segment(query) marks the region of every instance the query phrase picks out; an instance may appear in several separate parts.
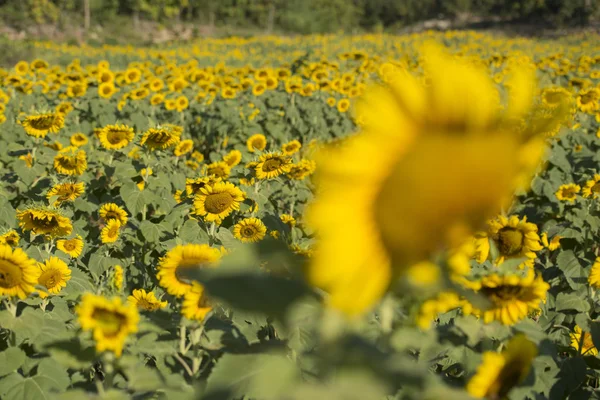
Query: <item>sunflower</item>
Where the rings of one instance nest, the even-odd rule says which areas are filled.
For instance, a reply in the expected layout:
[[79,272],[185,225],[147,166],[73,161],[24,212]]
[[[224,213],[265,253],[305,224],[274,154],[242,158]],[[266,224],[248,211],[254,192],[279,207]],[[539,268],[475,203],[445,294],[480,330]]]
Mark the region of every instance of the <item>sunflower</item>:
[[82,181],[78,183],[66,183],[58,184],[54,186],[47,192],[46,197],[49,201],[50,199],[56,196],[53,206],[58,206],[64,202],[71,202],[81,196],[85,191],[85,185]]
[[267,142],[266,137],[262,134],[255,134],[248,138],[247,143],[246,141],[248,151],[252,152],[252,153],[256,151],[256,150],[261,151],[265,149],[267,144]]
[[93,337],[96,343],[96,348],[97,352],[110,351],[114,352],[117,357],[121,356],[125,341],[128,335],[132,333],[137,332],[139,319],[139,315],[136,306],[132,304],[123,304],[120,298],[115,297],[110,300],[102,296],[86,293],[82,298],[80,303],[76,308],[79,322],[83,330],[93,332]]
[[167,301],[159,301],[155,296],[154,292],[147,292],[143,289],[133,289],[132,295],[128,296],[127,301],[135,305],[139,308],[149,311],[153,311],[164,308],[168,305]]
[[80,147],[88,143],[88,140],[87,136],[82,133],[74,133],[70,138],[70,143],[71,145],[76,147]]
[[74,108],[71,102],[65,101],[64,101],[55,107],[55,111],[58,113],[65,115],[69,114]]
[[343,113],[347,112],[350,106],[350,101],[347,99],[341,99],[337,104],[337,108],[338,112]]
[[256,218],[245,218],[236,224],[233,229],[233,233],[234,237],[242,242],[247,243],[257,242],[261,240],[265,237],[266,233],[266,227],[260,219]]
[[202,286],[194,281],[191,289],[185,293],[183,302],[181,312],[184,317],[190,320],[203,321],[207,315],[212,309],[204,293],[204,290]]
[[18,245],[20,238],[19,234],[14,230],[9,230],[0,236],[0,245],[7,245],[13,247],[19,246]]
[[237,150],[231,150],[229,153],[224,156],[223,155],[223,160],[229,167],[233,167],[237,165],[241,162],[242,158],[242,154],[241,151]]
[[564,184],[559,187],[555,194],[559,201],[566,201],[572,203],[574,203],[577,197],[577,194],[580,192],[581,188],[578,184],[570,183],[568,184]]
[[594,199],[598,198],[598,197],[600,193],[600,174],[595,174],[593,178],[593,179],[587,181],[582,191],[582,196],[586,198],[590,198]]
[[182,131],[180,127],[169,125],[166,125],[155,128],[149,128],[143,135],[140,144],[147,146],[151,150],[157,150],[155,149],[163,150],[173,146],[179,143]]
[[98,87],[98,95],[102,98],[108,99],[112,97],[118,90],[112,81],[108,81],[110,82],[105,82],[101,83]]
[[17,211],[17,218],[19,221],[19,226],[24,230],[31,230],[34,235],[46,235],[53,238],[56,237],[66,236],[71,234],[73,228],[71,220],[67,217],[63,216],[58,210],[46,207],[30,207],[23,210]]
[[302,146],[300,142],[297,140],[293,140],[289,142],[282,145],[282,151],[284,155],[289,155],[287,156],[294,154],[300,150]]
[[422,303],[419,309],[416,321],[418,327],[423,330],[427,330],[431,327],[432,323],[438,316],[438,315],[460,307],[464,302],[457,293],[449,291],[440,293],[435,297],[427,300]]
[[26,116],[24,120],[20,122],[28,135],[38,138],[44,138],[49,132],[54,133],[58,132],[64,125],[64,118],[63,114],[56,112],[48,112],[50,113],[45,113]]
[[543,90],[541,95],[542,103],[546,106],[552,108],[558,107],[563,104],[569,103],[571,100],[571,93],[564,88],[560,87],[551,87]]
[[174,155],[179,157],[180,156],[184,155],[192,151],[193,149],[193,141],[190,139],[186,140],[184,140],[179,143],[176,147],[174,151]]
[[588,281],[589,285],[597,289],[600,289],[600,257],[597,257],[589,272]]
[[222,180],[213,176],[211,177],[186,178],[185,186],[186,188],[186,195],[191,196],[197,193],[206,186],[214,185],[216,183]]
[[118,292],[122,289],[124,281],[124,272],[122,266],[118,265],[115,265],[113,269],[112,285]]
[[261,155],[258,163],[255,168],[256,179],[273,179],[290,171],[291,167],[291,159],[287,156],[281,153],[267,153]]
[[536,345],[530,341],[522,334],[518,334],[511,339],[502,353],[492,352],[484,352],[482,362],[478,368],[476,373],[470,380],[467,385],[466,389],[469,394],[476,398],[499,399],[505,399],[513,388],[523,382],[530,372],[533,359],[537,356],[538,352]]
[[575,349],[582,355],[589,355],[594,356],[598,354],[598,351],[593,342],[591,334],[588,332],[583,332],[579,326],[574,326],[574,332],[570,333],[571,339],[571,346]]
[[73,146],[69,146],[60,150],[54,159],[54,167],[57,172],[61,174],[78,176],[83,174],[87,168],[87,156],[85,151]]
[[212,163],[205,166],[206,171],[206,175],[209,176],[220,179],[225,179],[229,176],[231,172],[231,168],[226,161],[217,161]]
[[490,240],[492,241],[499,253],[498,258],[492,261],[497,265],[502,264],[505,260],[515,258],[526,258],[527,260],[520,266],[523,267],[527,265],[532,266],[536,256],[536,252],[543,249],[541,244],[537,226],[535,224],[527,222],[526,216],[520,219],[516,216],[507,217],[500,215],[495,219],[488,222],[489,227],[487,233],[476,235],[477,261],[480,263],[484,262],[490,255]]
[[319,170],[317,194],[307,213],[307,221],[320,237],[312,261],[306,271],[309,282],[329,293],[327,304],[351,315],[364,313],[375,305],[387,290],[392,279],[403,274],[406,268],[463,242],[504,206],[508,204],[514,190],[536,166],[543,155],[544,141],[537,127],[517,122],[537,109],[531,107],[534,90],[528,69],[516,70],[510,77],[512,84],[506,105],[501,109],[501,96],[486,70],[465,60],[448,55],[438,48],[425,47],[422,56],[428,86],[405,71],[398,71],[386,86],[372,89],[356,105],[356,115],[361,121],[362,131],[320,152],[318,159]]
[[117,150],[122,148],[128,145],[133,139],[135,134],[134,129],[125,125],[108,125],[102,128],[98,134],[98,137],[102,146],[106,149],[111,150]]
[[100,207],[99,212],[99,216],[107,222],[111,220],[116,220],[123,226],[127,224],[128,219],[128,215],[126,210],[114,203],[105,203]]
[[580,110],[586,113],[591,113],[599,109],[600,105],[598,101],[600,98],[600,90],[594,87],[595,88],[586,89],[582,90],[576,97],[576,104]]
[[286,214],[281,214],[280,216],[280,220],[284,223],[292,227],[296,225],[296,221],[294,217],[292,215]]
[[257,97],[263,95],[266,90],[266,86],[264,83],[260,82],[258,83],[256,83],[252,88],[252,94]]
[[24,300],[29,294],[35,291],[35,287],[39,273],[35,260],[29,258],[23,250],[19,248],[12,249],[9,245],[0,244],[0,296],[16,296]]
[[214,267],[221,257],[221,252],[205,244],[187,244],[185,245],[179,245],[172,249],[161,259],[157,269],[157,278],[161,286],[170,294],[179,298],[186,293],[192,288],[192,284],[180,277],[181,270],[203,267]]
[[45,298],[50,294],[58,294],[67,284],[67,283],[71,278],[71,272],[66,263],[57,257],[51,257],[43,263],[39,263],[40,274],[38,278],[38,285],[45,287],[45,290],[39,291],[40,297]]
[[195,159],[196,161],[200,163],[204,161],[204,155],[198,151],[193,151],[191,155],[191,157]]
[[481,316],[486,324],[496,320],[505,325],[513,325],[526,317],[529,313],[540,309],[540,303],[545,301],[549,286],[540,276],[536,277],[531,269],[526,276],[510,275],[501,276],[497,274],[487,276],[478,281],[466,284],[489,300],[490,304],[489,308],[482,310],[467,302],[463,307],[463,314],[468,315],[473,314],[477,316]]
[[210,222],[215,222],[219,224],[233,211],[239,209],[240,203],[244,200],[245,196],[242,191],[230,182],[218,182],[213,185],[203,187],[196,195],[194,201],[195,213],[204,217],[205,221]]
[[79,257],[83,251],[84,243],[80,235],[78,235],[74,238],[70,239],[65,239],[57,240],[56,245],[57,249],[63,252],[73,258]]
[[102,229],[101,232],[101,240],[104,244],[117,242],[120,233],[121,223],[116,219],[110,219]]
[[290,179],[295,180],[302,180],[314,173],[316,169],[316,165],[315,161],[311,160],[302,159],[299,163],[291,164],[289,172],[285,175]]
[[560,246],[560,241],[562,237],[558,235],[555,235],[549,242],[548,238],[547,233],[544,232],[541,237],[541,239],[543,246],[547,248],[551,251],[553,251],[559,248]]

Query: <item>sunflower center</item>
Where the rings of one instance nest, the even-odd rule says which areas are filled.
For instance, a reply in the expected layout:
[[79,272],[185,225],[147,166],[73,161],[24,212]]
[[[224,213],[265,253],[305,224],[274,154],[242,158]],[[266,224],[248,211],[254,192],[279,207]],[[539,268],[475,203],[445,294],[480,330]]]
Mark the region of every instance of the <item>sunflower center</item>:
[[22,273],[20,268],[16,265],[6,260],[0,260],[0,287],[7,289],[12,288],[18,285],[22,280]]
[[118,236],[118,234],[120,226],[117,224],[118,225],[114,225],[108,232],[108,237],[110,238],[114,238]]
[[71,251],[75,250],[76,246],[74,242],[70,241],[65,241],[63,245],[63,246],[67,251]]
[[32,118],[29,122],[32,127],[39,130],[47,130],[51,128],[53,126],[55,118],[51,115],[46,115],[44,116],[40,116]]
[[263,171],[270,172],[278,170],[282,164],[283,163],[281,159],[277,158],[274,158],[267,160],[263,163],[263,168],[262,166]]
[[66,169],[75,169],[78,165],[76,157],[72,157],[64,155],[59,158],[59,161],[62,167]]
[[219,166],[215,166],[217,167],[212,167],[208,169],[207,174],[208,175],[214,175],[219,177],[223,177],[227,175],[226,171],[221,167]]
[[481,293],[493,301],[511,301],[520,298],[522,291],[522,286],[503,285],[495,287],[484,287],[481,289]]
[[206,211],[212,214],[219,214],[223,212],[229,208],[233,204],[234,200],[233,196],[227,192],[223,192],[219,193],[214,193],[207,196],[205,202],[205,207]]
[[500,251],[502,255],[508,256],[512,256],[517,254],[521,251],[523,247],[524,235],[520,230],[512,228],[503,228],[499,231],[498,238],[498,246]]
[[591,187],[591,191],[594,193],[596,193],[600,192],[600,182],[598,182]]
[[252,237],[256,234],[257,230],[253,227],[251,226],[245,226],[241,231],[241,232],[244,237]]
[[148,138],[153,142],[158,144],[162,144],[167,143],[171,138],[171,136],[168,132],[160,131],[150,136],[152,137]]
[[39,283],[43,285],[48,289],[51,289],[58,285],[62,280],[62,275],[60,271],[56,270],[48,270],[50,271],[45,271],[39,278]]
[[38,229],[50,229],[50,230],[55,228],[59,225],[57,219],[52,216],[47,217],[49,218],[41,218],[34,216],[32,216],[32,222],[36,227]]
[[119,130],[111,130],[107,132],[106,138],[109,143],[114,145],[117,144],[121,143],[126,137],[126,132]]
[[96,323],[96,324],[102,331],[106,336],[116,336],[121,329],[127,319],[124,315],[108,310],[100,308],[96,308],[92,314],[92,318]]

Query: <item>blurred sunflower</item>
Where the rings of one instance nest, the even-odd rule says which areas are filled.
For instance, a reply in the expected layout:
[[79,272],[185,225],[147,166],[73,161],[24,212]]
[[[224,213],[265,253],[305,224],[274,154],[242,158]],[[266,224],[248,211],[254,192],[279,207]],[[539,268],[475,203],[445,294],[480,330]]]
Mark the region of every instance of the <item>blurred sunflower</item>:
[[70,138],[70,143],[72,146],[79,147],[83,146],[88,143],[88,139],[87,136],[82,133],[74,133]]
[[570,333],[571,339],[571,347],[577,350],[579,354],[586,356],[587,355],[594,356],[598,354],[598,351],[594,344],[592,339],[592,335],[588,332],[583,332],[579,326],[574,326],[574,332]]
[[316,169],[316,165],[315,161],[303,159],[299,163],[291,164],[289,172],[287,174],[287,178],[294,180],[302,180],[314,173]]
[[67,284],[67,283],[71,278],[71,272],[66,263],[57,257],[51,257],[43,263],[38,263],[40,274],[38,278],[38,284],[46,289],[38,291],[41,298],[46,298],[50,294],[58,294]]
[[192,151],[194,145],[192,140],[190,139],[189,139],[181,141],[175,148],[174,151],[174,155],[178,157],[186,154]]
[[169,126],[160,126],[162,127],[148,129],[143,135],[140,144],[144,146],[144,145],[151,150],[163,150],[173,146],[180,142],[181,131],[178,129],[174,129]]
[[297,140],[293,140],[289,142],[282,145],[282,151],[284,155],[292,155],[296,153],[300,150],[302,146],[300,142]]
[[231,172],[231,167],[224,161],[217,161],[212,163],[205,166],[205,172],[207,176],[216,178],[220,179],[224,179],[228,178]]
[[135,134],[133,128],[129,127],[125,125],[108,125],[103,127],[98,134],[98,136],[100,143],[105,149],[112,150],[117,150],[122,148],[128,145],[133,139]]
[[47,192],[46,197],[49,200],[56,196],[56,198],[53,204],[55,207],[58,206],[64,202],[71,202],[81,196],[85,191],[85,185],[82,181],[78,183],[65,183],[57,184],[54,186]]
[[22,210],[17,210],[17,218],[19,222],[19,226],[25,231],[30,230],[37,235],[46,235],[52,238],[70,235],[73,228],[71,220],[61,214],[60,210],[47,207],[37,206],[39,207],[29,207]]
[[133,289],[132,295],[128,296],[127,301],[135,305],[139,308],[149,311],[153,311],[164,308],[168,305],[167,301],[161,301],[156,298],[154,292],[148,292],[144,289]]
[[257,179],[273,179],[290,171],[291,167],[291,161],[290,157],[278,152],[276,153],[266,153],[261,155],[255,169],[255,174]]
[[229,153],[224,156],[223,155],[223,160],[229,167],[233,167],[238,165],[241,162],[242,158],[242,153],[238,150],[231,150]]
[[98,87],[98,95],[102,98],[108,99],[112,97],[114,94],[118,92],[118,89],[117,89],[112,81],[108,82],[105,82],[101,83]]
[[19,248],[12,249],[9,245],[0,244],[0,296],[17,297],[24,300],[29,294],[34,292],[39,274],[39,270],[35,260],[29,258],[23,250]]
[[73,258],[79,257],[83,251],[84,243],[79,234],[74,238],[57,240],[56,245],[57,249],[63,252]]
[[25,119],[20,122],[28,135],[38,138],[44,138],[49,132],[54,133],[58,132],[64,125],[64,118],[63,114],[56,112],[48,112],[50,113],[45,113],[26,116]]
[[114,203],[105,203],[100,207],[99,212],[99,216],[107,222],[111,220],[116,220],[123,226],[127,224],[128,219],[128,215],[126,210]]
[[245,218],[236,224],[233,229],[233,236],[237,239],[244,243],[248,243],[257,242],[261,240],[265,237],[266,233],[266,227],[260,219],[256,218]]
[[73,146],[69,146],[60,150],[54,158],[54,168],[58,173],[68,175],[78,176],[83,174],[87,168],[87,156],[85,151]]
[[194,209],[196,214],[204,217],[205,221],[220,224],[224,218],[231,214],[234,210],[238,210],[241,202],[244,200],[245,196],[243,192],[232,183],[228,182],[218,182],[213,185],[204,187],[195,195],[194,202]]
[[599,197],[600,193],[600,174],[594,174],[593,179],[587,181],[582,191],[582,196],[585,198],[590,198],[595,199]]
[[547,233],[544,232],[541,237],[541,239],[543,246],[547,248],[551,251],[553,251],[559,248],[560,246],[560,241],[562,237],[558,235],[555,235],[549,242],[548,238]]
[[169,251],[161,259],[157,269],[157,278],[161,286],[170,294],[177,297],[181,297],[192,288],[192,282],[180,277],[181,270],[207,267],[214,267],[221,258],[221,252],[205,244],[187,244],[177,246]]
[[588,280],[589,285],[597,289],[600,289],[600,257],[597,257],[594,262],[594,263],[591,268],[589,273]]
[[252,153],[256,151],[256,150],[261,151],[265,149],[267,144],[267,140],[265,136],[262,134],[255,134],[248,138],[246,143],[248,151]]
[[182,315],[186,318],[190,320],[203,321],[208,313],[212,310],[212,308],[208,300],[204,294],[204,290],[202,286],[196,282],[193,282],[192,288],[185,293],[181,311]]
[[18,233],[14,230],[9,230],[0,236],[0,245],[8,245],[12,247],[17,247],[20,240],[20,237]]

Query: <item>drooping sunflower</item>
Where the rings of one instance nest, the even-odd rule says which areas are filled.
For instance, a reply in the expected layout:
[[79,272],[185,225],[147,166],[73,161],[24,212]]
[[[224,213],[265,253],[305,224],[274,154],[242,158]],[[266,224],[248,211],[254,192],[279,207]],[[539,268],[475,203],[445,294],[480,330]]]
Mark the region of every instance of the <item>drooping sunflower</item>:
[[265,237],[266,233],[266,227],[260,219],[256,218],[245,218],[236,224],[233,229],[233,233],[234,237],[242,242],[247,243],[257,242],[261,240]]
[[577,350],[580,354],[585,356],[588,355],[594,356],[598,354],[598,350],[593,343],[591,334],[588,332],[584,332],[579,326],[575,326],[574,331],[570,334],[571,338],[571,347]]
[[143,135],[140,144],[147,147],[151,150],[163,150],[173,146],[179,143],[182,131],[179,127],[169,125],[166,125],[155,128],[149,128]]
[[62,215],[59,210],[47,207],[30,207],[17,211],[17,218],[19,221],[19,226],[24,230],[30,230],[37,235],[46,235],[53,238],[58,237],[67,236],[71,234],[73,228],[71,220],[69,218]]
[[0,245],[7,245],[13,247],[19,246],[18,245],[20,238],[19,234],[14,230],[9,230],[0,236]]
[[600,174],[595,174],[593,179],[587,181],[582,191],[582,196],[586,198],[590,198],[595,199],[600,196]]
[[248,139],[246,143],[247,145],[248,151],[254,153],[256,150],[261,151],[265,149],[267,144],[267,140],[265,136],[262,134],[255,134],[248,138]]
[[[405,71],[397,71],[386,86],[370,90],[356,105],[356,115],[361,121],[361,132],[320,152],[317,158],[320,174],[317,178],[318,192],[307,214],[307,221],[315,230],[319,239],[312,262],[306,271],[309,282],[329,293],[327,300],[329,305],[351,315],[364,313],[378,302],[387,290],[393,277],[402,276],[406,268],[463,242],[508,203],[515,188],[534,172],[539,160],[543,157],[544,141],[538,128],[521,123],[521,119],[536,111],[532,99],[535,87],[530,68],[515,70],[512,76],[507,105],[501,109],[500,96],[487,71],[462,59],[451,57],[438,48],[426,47],[422,54],[427,86]],[[473,187],[481,188],[473,194]]]
[[88,140],[87,136],[82,133],[74,133],[70,138],[70,142],[72,146],[79,147],[83,146],[88,143]]
[[216,183],[221,181],[221,178],[211,177],[186,178],[186,196],[192,196],[200,191],[203,187],[213,185]]
[[125,147],[133,140],[135,133],[133,128],[125,125],[108,125],[103,127],[98,134],[98,137],[102,146],[106,149],[111,150],[118,150]]
[[290,171],[291,167],[291,159],[287,156],[281,153],[265,153],[260,156],[259,161],[255,168],[255,174],[257,179],[273,179]]
[[69,239],[65,239],[57,240],[56,245],[57,249],[63,252],[73,258],[79,257],[83,251],[84,243],[81,236],[77,235],[75,238]]
[[123,304],[120,298],[115,297],[110,300],[102,296],[86,293],[79,304],[76,308],[79,322],[83,330],[93,332],[93,338],[96,343],[96,348],[97,352],[110,351],[114,352],[117,357],[121,356],[127,336],[132,333],[137,332],[139,319],[139,315],[136,306],[129,303]]
[[206,315],[212,310],[208,300],[204,294],[204,288],[196,282],[193,282],[193,285],[191,289],[185,293],[181,311],[182,315],[188,319],[191,320],[201,321],[205,319]]
[[99,216],[107,222],[111,220],[116,220],[123,226],[127,224],[128,219],[128,215],[126,210],[114,203],[105,203],[100,207],[99,212]]
[[241,202],[244,200],[244,193],[238,188],[230,182],[219,182],[212,185],[201,188],[194,198],[194,205],[196,214],[204,217],[205,221],[220,224],[224,218],[231,214],[234,210],[238,210]]
[[20,122],[28,135],[38,138],[43,138],[49,133],[57,133],[64,125],[64,115],[58,112],[50,112],[46,113],[38,114],[28,116]]
[[53,205],[58,206],[64,202],[71,202],[81,196],[85,191],[85,185],[82,181],[78,183],[66,183],[58,184],[54,186],[47,192],[46,197],[49,201],[52,197],[58,196],[55,201]]
[[497,249],[499,254],[495,260],[491,260],[497,265],[501,265],[506,259],[520,258],[528,259],[520,266],[532,266],[536,256],[536,252],[542,250],[537,225],[527,222],[526,216],[521,219],[515,215],[508,217],[501,215],[494,219],[488,222],[488,231],[476,236],[477,261],[481,263],[488,259],[490,252],[490,239]]
[[470,287],[490,301],[490,306],[486,309],[479,309],[467,301],[463,307],[463,312],[466,316],[471,314],[482,317],[485,324],[496,321],[506,325],[512,325],[527,317],[529,313],[539,310],[541,303],[545,301],[549,285],[539,276],[534,275],[533,271],[529,270],[526,276],[514,275],[504,275],[492,274],[472,283]]
[[298,152],[302,146],[300,142],[297,140],[293,140],[289,142],[282,145],[282,151],[284,155],[292,155]]
[[231,150],[229,153],[224,156],[223,155],[223,160],[229,167],[233,167],[237,165],[241,162],[242,158],[242,153],[238,150]]
[[167,301],[162,301],[158,300],[153,292],[148,292],[144,289],[133,289],[132,295],[128,296],[127,301],[135,305],[139,308],[149,311],[153,311],[164,308],[168,305]]
[[567,202],[574,203],[577,197],[577,195],[581,190],[580,186],[574,183],[570,183],[568,184],[564,184],[559,187],[555,194],[558,200]]
[[39,275],[39,271],[35,260],[29,258],[23,250],[19,248],[12,249],[9,245],[0,244],[0,296],[18,297],[23,300],[31,293],[35,291],[35,286]]
[[186,140],[184,140],[179,143],[176,147],[174,151],[174,155],[179,157],[180,156],[184,155],[192,151],[194,146],[193,141],[190,139]]
[[43,263],[39,263],[40,274],[38,278],[38,285],[45,287],[45,290],[40,290],[39,293],[40,297],[44,298],[48,296],[48,294],[58,294],[67,284],[67,283],[71,278],[71,272],[66,263],[57,257],[51,257]]
[[109,219],[101,231],[101,240],[104,244],[117,242],[120,232],[121,224],[118,219]]
[[291,164],[290,169],[286,176],[290,179],[295,180],[302,180],[314,173],[316,169],[316,163],[312,160],[302,159],[299,163]]
[[54,167],[57,172],[61,174],[77,176],[82,175],[87,168],[87,156],[85,151],[74,146],[69,146],[60,150],[54,159]]
[[186,269],[208,267],[214,267],[221,257],[220,251],[205,244],[187,244],[177,246],[169,251],[161,259],[157,269],[157,278],[161,286],[170,294],[177,297],[181,297],[192,288],[191,282],[180,277],[179,272]]
[[467,385],[466,389],[469,394],[476,398],[499,399],[505,399],[513,388],[523,382],[530,372],[533,359],[537,356],[538,353],[536,345],[530,341],[522,334],[518,334],[511,339],[502,353],[492,352],[485,352],[483,355],[483,360],[478,368],[476,373],[470,380]]

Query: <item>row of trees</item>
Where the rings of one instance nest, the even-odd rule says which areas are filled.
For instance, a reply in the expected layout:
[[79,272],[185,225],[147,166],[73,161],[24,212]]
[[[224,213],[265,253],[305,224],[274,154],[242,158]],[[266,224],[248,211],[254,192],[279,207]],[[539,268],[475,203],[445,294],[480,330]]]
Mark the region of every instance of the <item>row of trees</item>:
[[278,30],[304,33],[325,32],[360,29],[369,30],[401,27],[425,20],[442,18],[450,20],[475,16],[484,17],[499,17],[506,20],[543,21],[559,24],[585,24],[597,16],[600,0],[0,0],[0,17],[8,24],[38,23],[55,23],[68,16],[89,28],[91,24],[108,24],[116,17],[129,16],[135,25],[141,19],[167,23],[177,20],[207,24],[257,28],[269,31]]

